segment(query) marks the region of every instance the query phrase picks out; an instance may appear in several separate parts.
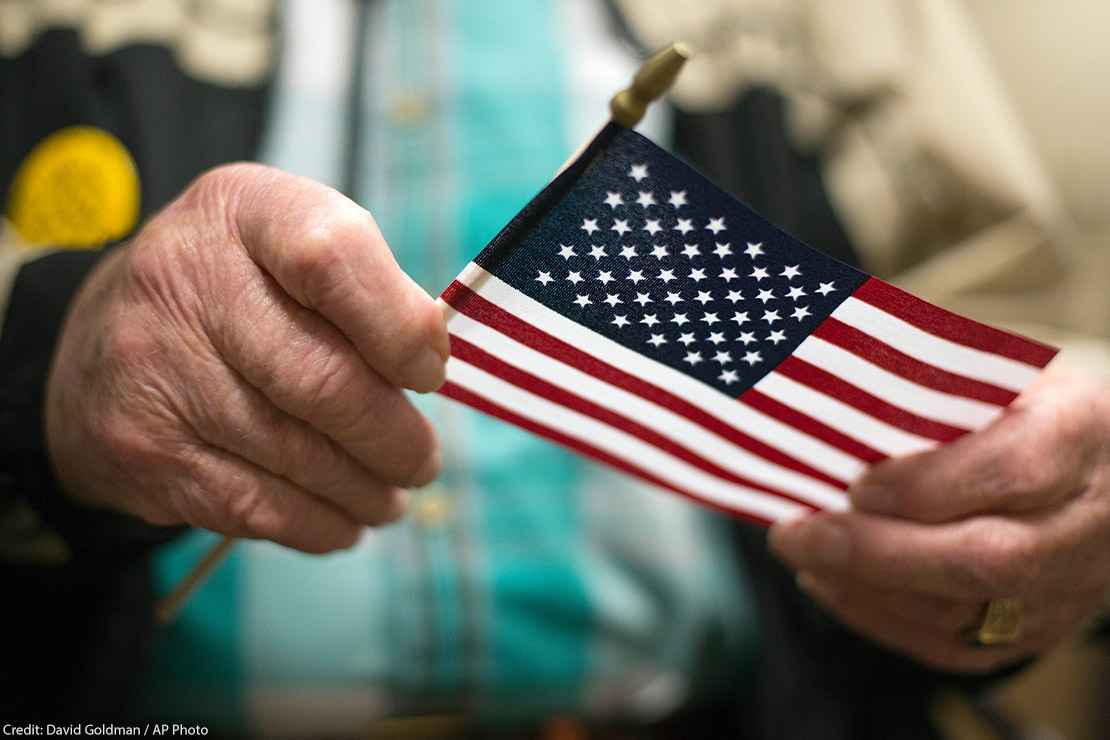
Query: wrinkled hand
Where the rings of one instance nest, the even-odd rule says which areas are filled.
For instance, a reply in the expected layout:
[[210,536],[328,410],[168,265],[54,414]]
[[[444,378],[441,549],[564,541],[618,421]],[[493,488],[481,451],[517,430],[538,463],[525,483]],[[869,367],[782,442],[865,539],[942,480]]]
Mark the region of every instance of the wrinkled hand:
[[99,265],[75,299],[57,349],[47,391],[47,438],[52,459],[66,491],[79,500],[132,513],[157,524],[187,523],[230,535],[269,539],[304,551],[321,552],[352,545],[363,525],[386,523],[404,513],[405,487],[428,483],[438,473],[439,457],[435,433],[400,390],[432,391],[443,383],[449,341],[435,302],[400,270],[370,215],[341,195],[321,185],[260,166],[235,164],[204,174],[129,243]]
[[[964,672],[984,672],[1049,649],[1103,609],[1110,580],[1110,386],[1078,376],[1049,371],[992,426],[938,450],[880,464],[858,481],[850,492],[855,511],[824,513],[774,527],[771,533],[771,548],[799,574],[799,585],[846,624],[873,639],[935,668]],[[965,634],[979,625],[987,600],[1001,597],[1020,597],[1024,603],[1024,636],[1015,646],[986,648],[970,645]]]

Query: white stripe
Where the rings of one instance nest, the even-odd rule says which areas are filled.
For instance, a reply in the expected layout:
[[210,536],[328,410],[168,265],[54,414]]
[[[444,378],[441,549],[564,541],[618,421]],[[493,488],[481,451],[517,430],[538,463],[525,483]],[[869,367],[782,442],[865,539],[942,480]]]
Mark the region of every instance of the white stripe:
[[448,378],[454,383],[526,418],[544,425],[626,461],[660,478],[709,502],[734,510],[744,511],[775,521],[804,513],[806,508],[789,500],[730,483],[707,473],[646,443],[632,435],[523,390],[456,358],[451,358],[448,363]]
[[752,437],[839,480],[850,482],[856,479],[866,467],[865,462],[762,412],[750,407],[691,377],[656,362],[558,314],[498,279],[475,263],[471,263],[457,279],[502,309],[606,363],[644,381],[663,388],[715,418]]
[[982,428],[992,422],[1004,410],[999,406],[938,391],[915,383],[888,371],[842,348],[811,334],[795,350],[794,355],[883,400],[921,417],[971,430]]
[[1012,359],[952,342],[929,333],[910,324],[889,313],[857,299],[850,297],[832,312],[831,316],[865,333],[914,358],[953,373],[996,385],[1019,393],[1039,375],[1041,369]]
[[824,509],[844,505],[845,494],[831,485],[769,461],[742,448],[709,430],[639,396],[607,383],[522,344],[495,330],[462,314],[453,311],[448,323],[450,332],[467,340],[500,359],[603,407],[619,409],[621,414],[638,422],[685,448],[738,475],[806,500]]
[[827,425],[879,451],[891,456],[910,454],[935,447],[937,443],[933,440],[909,433],[864,413],[845,403],[773,371],[754,386],[758,391]]

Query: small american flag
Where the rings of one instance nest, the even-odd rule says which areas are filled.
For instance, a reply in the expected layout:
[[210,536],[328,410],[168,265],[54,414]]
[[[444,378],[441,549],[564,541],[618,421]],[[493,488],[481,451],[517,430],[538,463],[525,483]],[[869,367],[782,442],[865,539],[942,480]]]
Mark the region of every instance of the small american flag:
[[847,487],[868,465],[888,457],[927,450],[991,423],[1054,355],[1054,349],[945,311],[799,243],[634,131],[609,123],[572,164],[516,216],[440,296],[448,305],[452,355],[443,394],[654,484],[717,508],[767,524],[813,509],[845,509]]

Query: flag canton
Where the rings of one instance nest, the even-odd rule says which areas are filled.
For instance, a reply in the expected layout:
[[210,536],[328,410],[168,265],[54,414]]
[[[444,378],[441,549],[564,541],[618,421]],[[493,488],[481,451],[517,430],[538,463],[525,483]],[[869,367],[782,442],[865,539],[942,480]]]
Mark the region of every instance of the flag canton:
[[476,260],[483,268],[550,309],[630,349],[702,381],[731,396],[738,396],[784,360],[868,276],[793,239],[669,154],[632,130],[620,130],[568,191],[514,249],[485,250]]

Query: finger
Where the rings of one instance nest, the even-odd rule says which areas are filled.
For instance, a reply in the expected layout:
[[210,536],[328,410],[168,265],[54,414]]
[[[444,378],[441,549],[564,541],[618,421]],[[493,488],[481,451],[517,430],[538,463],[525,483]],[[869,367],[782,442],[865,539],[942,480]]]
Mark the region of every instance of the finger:
[[205,384],[210,390],[194,412],[196,432],[208,443],[234,453],[318,496],[332,502],[357,522],[367,525],[381,525],[395,520],[405,513],[407,492],[382,482],[359,464],[336,443],[304,422],[283,412],[226,366],[220,364]]
[[961,635],[980,623],[983,610],[983,602],[960,601],[902,588],[898,589],[873,586],[838,575],[823,576],[818,571],[801,573],[807,582],[817,582],[827,590],[833,590],[845,601],[864,607],[873,607],[897,616],[908,623],[952,635]]
[[768,539],[772,550],[795,570],[815,571],[880,587],[919,591],[958,600],[983,602],[991,598],[1024,595],[1038,575],[1042,558],[1035,524],[1000,518],[977,518],[944,525],[928,525],[905,520],[853,512],[823,513],[773,526]]
[[235,216],[241,239],[252,259],[263,267],[297,302],[322,314],[350,340],[367,363],[393,384],[419,391],[434,391],[444,382],[449,346],[444,317],[432,298],[400,269],[370,214],[336,191],[306,179],[253,165],[231,170],[244,183]]
[[987,649],[969,644],[959,636],[912,622],[873,603],[858,603],[826,581],[803,575],[798,578],[799,587],[854,631],[893,650],[907,655],[938,670],[973,673],[988,672],[1021,660],[1037,651],[1027,643],[1011,647],[994,647]]
[[361,526],[332,504],[250,462],[215,447],[197,447],[191,452],[187,474],[175,485],[181,517],[188,523],[231,536],[270,540],[294,549],[317,554],[350,547],[356,542],[362,530]]
[[254,290],[240,292],[216,322],[210,336],[218,353],[280,410],[307,423],[331,439],[382,482],[400,486],[418,486],[430,482],[439,472],[438,444],[431,426],[399,389],[388,384],[367,366],[353,346],[328,322],[289,298],[269,276],[258,274]]
[[872,468],[848,491],[854,506],[865,511],[908,518],[924,522],[945,522],[987,512],[1022,513],[1048,508],[1075,494],[1082,487],[1090,445],[1073,438],[1074,425],[1062,422],[1058,415],[1039,407],[1028,406],[1010,409],[992,425],[935,450],[907,457],[887,460]]

